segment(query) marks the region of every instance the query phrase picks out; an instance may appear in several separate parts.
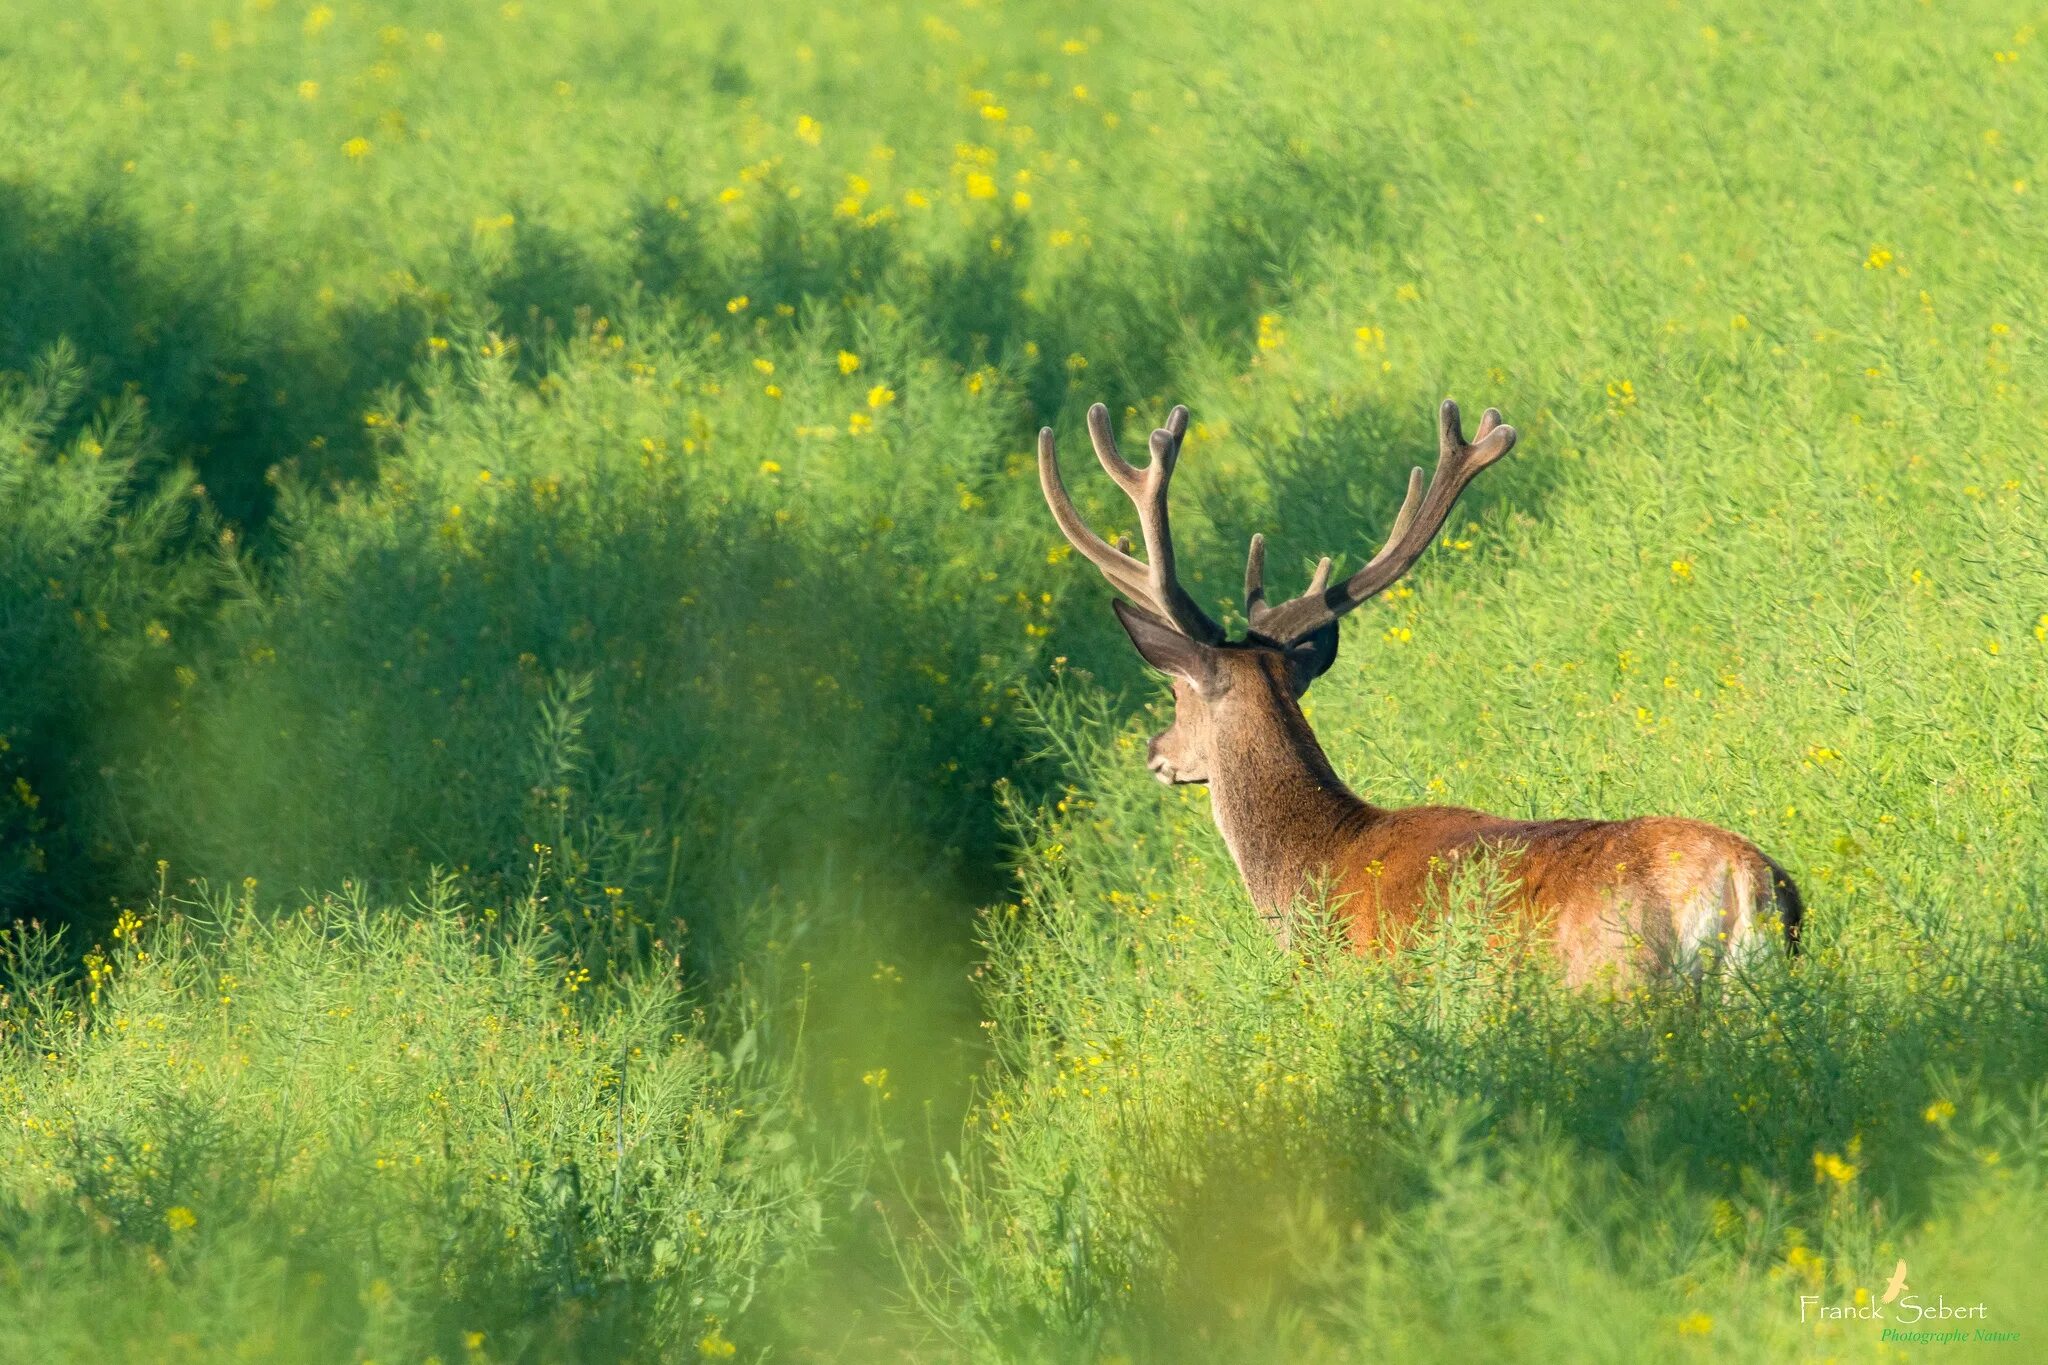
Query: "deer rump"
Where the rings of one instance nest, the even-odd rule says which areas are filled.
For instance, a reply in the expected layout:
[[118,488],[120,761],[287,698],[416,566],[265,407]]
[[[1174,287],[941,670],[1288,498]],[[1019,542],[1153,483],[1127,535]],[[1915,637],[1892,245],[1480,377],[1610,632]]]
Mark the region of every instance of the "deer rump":
[[1569,985],[1587,985],[1609,972],[1627,981],[1667,973],[1699,973],[1720,960],[1750,961],[1779,938],[1795,953],[1803,906],[1787,874],[1747,839],[1701,821],[1658,815],[1617,821],[1584,819],[1520,821],[1451,806],[1378,811],[1337,854],[1327,874],[1328,902],[1355,952],[1390,949],[1402,942],[1424,913],[1456,894],[1457,874],[1477,858],[1497,866],[1498,908],[1555,951]]

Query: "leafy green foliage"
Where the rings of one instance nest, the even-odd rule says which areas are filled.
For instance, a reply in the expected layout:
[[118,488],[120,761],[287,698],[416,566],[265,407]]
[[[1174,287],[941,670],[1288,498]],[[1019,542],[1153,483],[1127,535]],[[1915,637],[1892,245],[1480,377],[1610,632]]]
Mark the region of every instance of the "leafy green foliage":
[[150,467],[141,412],[133,402],[114,403],[82,422],[74,421],[86,375],[74,348],[61,341],[40,356],[26,374],[0,376],[0,661],[0,784],[0,907],[15,910],[64,902],[115,856],[108,813],[95,799],[94,767],[110,753],[101,728],[139,693],[164,680],[163,650],[203,587],[206,565],[177,553],[190,520],[190,479]]
[[[441,881],[403,911],[373,910],[359,894],[272,917],[257,910],[253,884],[240,900],[155,906],[151,924],[124,916],[111,953],[88,955],[86,998],[46,1008],[54,982],[18,972],[5,1042],[11,1134],[5,1235],[17,1269],[34,1268],[36,1298],[11,1295],[0,1328],[10,1356],[90,1356],[101,1338],[199,1361],[241,1351],[290,1354],[296,1341],[378,1353],[432,1348],[458,1358],[472,1337],[495,1353],[577,1358],[593,1348],[674,1352],[745,1309],[763,1268],[809,1244],[819,1226],[821,1182],[789,1130],[788,1100],[758,1062],[732,1062],[694,1038],[703,1023],[672,977],[653,969],[613,980],[598,1000],[588,970],[552,951],[540,901],[472,909]],[[33,937],[20,936],[17,962],[36,957]]]

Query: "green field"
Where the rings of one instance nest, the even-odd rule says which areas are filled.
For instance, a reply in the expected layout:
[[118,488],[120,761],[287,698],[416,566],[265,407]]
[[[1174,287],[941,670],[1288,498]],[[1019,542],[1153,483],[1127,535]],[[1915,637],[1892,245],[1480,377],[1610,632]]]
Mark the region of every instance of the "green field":
[[[2014,6],[1247,4],[662,4],[655,0],[16,0],[0,42],[0,916],[0,1351],[6,1361],[1323,1361],[2024,1360],[2048,1346],[2048,442],[2048,43]],[[1406,584],[1356,614],[1307,708],[1340,772],[1381,804],[1473,804],[1517,816],[1684,813],[1746,832],[1798,877],[1810,905],[1806,958],[1689,988],[1577,995],[1493,949],[1489,887],[1466,885],[1400,957],[1357,961],[1317,934],[1283,954],[1258,924],[1198,788],[1159,788],[1141,761],[1167,706],[1040,500],[1031,443],[1050,424],[1094,523],[1129,531],[1129,505],[1083,463],[1082,410],[1104,400],[1133,445],[1178,401],[1194,411],[1176,507],[1184,577],[1231,620],[1247,536],[1266,531],[1278,590],[1375,549],[1445,397],[1501,409],[1522,434]],[[1937,1298],[1983,1317],[1912,1320]]]

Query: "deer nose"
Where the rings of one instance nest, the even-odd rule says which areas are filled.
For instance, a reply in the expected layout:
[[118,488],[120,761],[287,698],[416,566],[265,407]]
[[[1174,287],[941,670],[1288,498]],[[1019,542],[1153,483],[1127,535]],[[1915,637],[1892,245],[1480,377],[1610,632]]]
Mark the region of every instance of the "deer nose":
[[1147,767],[1162,784],[1171,785],[1175,783],[1177,774],[1171,761],[1161,752],[1158,739],[1156,737],[1147,744]]

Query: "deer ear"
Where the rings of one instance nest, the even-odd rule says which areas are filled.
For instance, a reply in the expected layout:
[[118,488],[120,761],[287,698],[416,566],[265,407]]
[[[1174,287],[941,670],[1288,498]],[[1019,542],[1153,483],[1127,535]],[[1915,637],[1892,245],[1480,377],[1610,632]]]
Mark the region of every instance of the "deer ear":
[[1287,648],[1287,657],[1296,697],[1300,696],[1334,664],[1338,654],[1339,634],[1337,622],[1333,621]]
[[1141,656],[1155,669],[1187,681],[1200,692],[1213,687],[1216,674],[1214,649],[1187,636],[1158,616],[1118,599],[1111,603],[1118,620]]

